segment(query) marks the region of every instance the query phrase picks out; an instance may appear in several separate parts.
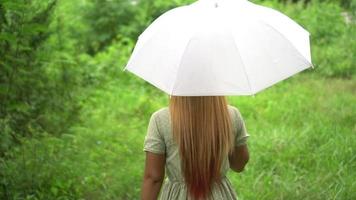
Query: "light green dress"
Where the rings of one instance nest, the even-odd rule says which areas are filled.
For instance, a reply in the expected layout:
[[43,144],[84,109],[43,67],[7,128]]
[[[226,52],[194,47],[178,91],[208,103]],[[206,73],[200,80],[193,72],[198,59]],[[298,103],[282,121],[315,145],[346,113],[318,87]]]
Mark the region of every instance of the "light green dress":
[[[152,114],[148,125],[147,134],[145,138],[143,151],[147,151],[158,154],[166,154],[166,163],[165,170],[167,176],[163,184],[160,194],[160,200],[189,200],[187,193],[187,189],[184,180],[183,175],[181,171],[180,158],[177,146],[172,138],[170,116],[168,107],[165,107],[158,110]],[[214,185],[212,191],[213,195],[212,200],[236,200],[237,196],[230,182],[226,176],[226,174],[229,169],[228,155],[226,157],[221,172],[223,176],[222,186]],[[244,145],[249,136],[243,119],[238,109],[234,106],[228,105],[229,112],[233,120],[233,128],[235,136],[235,146]]]

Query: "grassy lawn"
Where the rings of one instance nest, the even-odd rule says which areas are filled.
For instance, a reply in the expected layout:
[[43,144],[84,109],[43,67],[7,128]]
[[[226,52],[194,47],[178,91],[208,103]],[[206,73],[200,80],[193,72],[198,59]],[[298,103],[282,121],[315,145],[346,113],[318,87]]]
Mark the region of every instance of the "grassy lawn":
[[[251,160],[245,172],[241,174],[230,173],[229,175],[241,199],[355,199],[356,169],[355,151],[356,143],[356,103],[356,84],[355,80],[327,79],[309,74],[300,74],[284,81],[254,96],[229,97],[230,104],[237,106],[241,111],[245,119],[248,130],[251,136],[249,140]],[[121,159],[120,166],[108,160],[114,170],[111,176],[118,176],[119,183],[115,183],[118,187],[127,188],[118,192],[124,196],[138,198],[143,162],[142,144],[150,114],[168,103],[168,97],[151,86],[129,88],[110,86],[93,97],[94,102],[86,104],[89,112],[85,114],[88,131],[84,133],[85,137],[90,133],[102,141],[113,144],[119,151],[112,153]],[[115,170],[124,170],[121,174]]]
[[[150,116],[154,111],[168,105],[169,96],[131,73],[122,71],[130,56],[139,33],[159,15],[173,7],[190,3],[195,0],[174,0],[134,1],[130,0],[108,1],[45,1],[19,1],[5,0],[0,3],[0,80],[0,186],[0,199],[15,200],[110,200],[115,199],[124,200],[139,199],[144,166],[143,144]],[[289,16],[310,32],[312,61],[316,68],[296,75],[262,91],[254,96],[228,96],[229,103],[240,109],[250,135],[249,141],[250,161],[243,173],[238,174],[231,171],[228,175],[241,200],[356,200],[356,78],[355,55],[356,49],[355,30],[355,4],[337,0],[320,1],[250,0],[262,5],[274,8]]]
[[355,154],[356,140],[356,85],[355,81],[338,79],[327,79],[301,74],[265,91],[253,98],[238,97],[231,98],[232,103],[240,108],[246,120],[247,127],[251,136],[249,141],[251,160],[245,172],[240,175],[230,173],[230,177],[241,199],[356,199],[356,193],[356,158]]
[[[308,199],[312,200],[339,199],[356,199],[356,162],[355,158],[356,136],[356,81],[351,79],[327,79],[304,73],[292,77],[253,96],[229,97],[229,102],[240,109],[250,134],[249,143],[251,158],[246,170],[242,174],[228,173],[240,199]],[[45,199],[49,199],[53,196],[63,196],[63,199],[71,199],[80,196],[84,199],[139,199],[140,189],[144,163],[143,142],[150,114],[168,103],[168,96],[143,81],[134,78],[104,85],[98,90],[93,91],[89,98],[82,102],[81,123],[71,128],[71,133],[65,134],[59,138],[49,137],[29,140],[13,152],[13,159],[9,159],[0,166],[4,169],[9,194],[18,187],[26,188],[23,184],[29,184],[27,194],[33,191],[42,191]],[[25,163],[21,158],[27,158]]]

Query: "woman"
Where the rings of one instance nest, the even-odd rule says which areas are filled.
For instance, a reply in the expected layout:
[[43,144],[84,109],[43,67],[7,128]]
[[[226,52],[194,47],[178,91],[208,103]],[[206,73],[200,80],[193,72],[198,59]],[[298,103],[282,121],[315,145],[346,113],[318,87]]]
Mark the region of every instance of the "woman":
[[203,199],[221,199],[226,200],[238,198],[226,175],[229,168],[237,172],[242,172],[249,159],[248,149],[246,143],[248,135],[244,121],[238,109],[228,104],[225,96],[171,96],[169,104],[169,107],[162,108],[152,114],[150,120],[146,137],[144,143],[144,151],[146,151],[146,159],[143,183],[141,196],[143,200],[157,200],[165,175],[166,170],[168,178],[163,185],[160,198],[165,200],[186,199],[198,200]]

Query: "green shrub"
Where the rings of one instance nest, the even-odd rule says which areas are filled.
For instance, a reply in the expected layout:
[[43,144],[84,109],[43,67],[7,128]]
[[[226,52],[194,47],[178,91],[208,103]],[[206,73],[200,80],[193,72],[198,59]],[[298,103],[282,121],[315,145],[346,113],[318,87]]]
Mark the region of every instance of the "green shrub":
[[[193,0],[157,0],[137,1],[137,5],[132,7],[129,1],[121,2],[116,1],[94,2],[64,0],[57,4],[54,10],[49,10],[30,23],[32,16],[36,16],[49,4],[39,0],[25,1],[33,6],[7,0],[0,3],[0,47],[1,58],[0,93],[1,106],[0,132],[0,199],[139,199],[144,161],[142,146],[150,114],[159,108],[167,105],[167,95],[131,73],[122,70],[128,59],[138,35],[154,19],[170,8],[193,2]],[[339,79],[355,76],[355,24],[346,24],[340,13],[346,11],[335,1],[310,1],[309,3],[272,0],[258,2],[284,12],[311,32],[312,59],[316,70],[308,70],[253,97],[230,97],[230,103],[239,107],[244,116],[250,134],[251,152],[251,161],[243,175],[230,174],[231,179],[241,199],[355,199],[354,183],[355,171],[354,156],[355,136],[354,132],[355,110],[354,80]],[[11,93],[6,92],[9,85],[8,76],[12,73],[16,75],[11,84]],[[4,25],[5,14],[12,21],[10,25]],[[20,30],[25,35],[21,38],[13,30]],[[102,5],[106,3],[97,14],[95,5]],[[25,29],[20,29],[23,20],[27,22]],[[116,20],[120,23],[120,27],[115,25]],[[100,21],[94,20],[104,15]]]

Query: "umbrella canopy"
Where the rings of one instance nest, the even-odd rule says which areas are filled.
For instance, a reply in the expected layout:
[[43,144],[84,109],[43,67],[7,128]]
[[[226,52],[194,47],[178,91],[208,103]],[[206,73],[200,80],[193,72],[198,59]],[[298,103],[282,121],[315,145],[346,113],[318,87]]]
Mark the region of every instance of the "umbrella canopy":
[[246,0],[199,0],[194,3],[169,10],[153,21],[139,37],[131,56],[124,70],[130,71],[170,95],[185,96],[213,96],[236,95],[253,95],[262,90],[299,72],[312,66],[309,41],[310,33],[287,16],[276,10],[255,4]]

